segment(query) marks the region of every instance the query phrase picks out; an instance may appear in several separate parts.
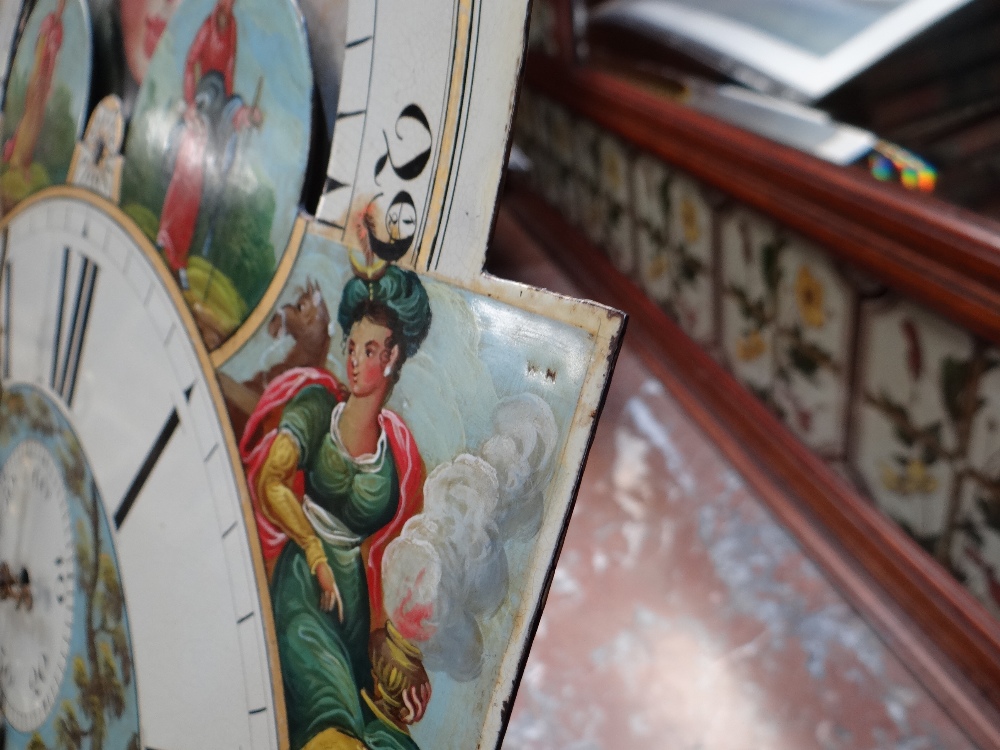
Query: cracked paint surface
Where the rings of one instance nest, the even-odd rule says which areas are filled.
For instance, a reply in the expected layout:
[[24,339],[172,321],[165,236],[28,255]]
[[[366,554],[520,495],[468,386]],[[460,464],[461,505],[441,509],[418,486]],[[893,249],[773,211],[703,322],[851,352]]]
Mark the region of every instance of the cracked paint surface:
[[[503,747],[512,750],[620,750],[626,748],[668,748],[672,750],[956,750],[974,747],[914,678],[832,586],[708,440],[629,351],[626,338],[548,601],[516,700]],[[549,267],[536,266],[525,280],[572,293]]]

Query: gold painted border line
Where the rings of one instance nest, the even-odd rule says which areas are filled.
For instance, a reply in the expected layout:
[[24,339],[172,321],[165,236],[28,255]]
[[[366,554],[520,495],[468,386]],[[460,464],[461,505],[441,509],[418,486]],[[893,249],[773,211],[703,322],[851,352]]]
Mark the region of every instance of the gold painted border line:
[[458,130],[461,119],[463,98],[463,82],[468,73],[470,46],[470,33],[474,8],[474,0],[457,0],[458,9],[455,33],[456,47],[449,87],[448,101],[437,164],[433,180],[432,191],[426,214],[428,218],[423,231],[420,246],[412,262],[414,267],[428,268],[431,253],[442,221],[449,182],[448,178],[453,166],[452,161],[456,147]]

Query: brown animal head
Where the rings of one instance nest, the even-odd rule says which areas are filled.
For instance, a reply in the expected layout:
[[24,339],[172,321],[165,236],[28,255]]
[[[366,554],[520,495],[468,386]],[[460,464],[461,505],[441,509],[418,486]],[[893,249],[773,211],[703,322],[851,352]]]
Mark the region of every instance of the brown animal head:
[[272,318],[268,327],[270,335],[276,338],[285,332],[298,342],[314,342],[329,341],[330,314],[319,286],[308,278],[305,288],[299,288],[296,300],[283,306]]
[[331,340],[329,312],[318,284],[307,278],[306,288],[299,288],[294,302],[282,306],[269,322],[268,331],[272,337],[277,338],[287,334],[294,339],[294,344],[281,361],[257,372],[253,377],[240,383],[229,384],[230,392],[226,394],[228,408],[237,434],[242,434],[246,424],[246,420],[260,396],[274,379],[289,369],[301,367],[325,368]]

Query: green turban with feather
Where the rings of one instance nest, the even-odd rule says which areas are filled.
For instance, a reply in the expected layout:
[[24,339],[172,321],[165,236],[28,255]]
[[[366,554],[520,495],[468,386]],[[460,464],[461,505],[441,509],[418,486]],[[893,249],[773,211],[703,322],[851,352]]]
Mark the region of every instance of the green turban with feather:
[[337,315],[338,322],[346,337],[353,325],[363,318],[369,317],[392,330],[401,351],[407,359],[415,354],[428,334],[432,317],[428,295],[416,272],[390,265],[379,279],[370,281],[357,277],[352,278],[344,287]]

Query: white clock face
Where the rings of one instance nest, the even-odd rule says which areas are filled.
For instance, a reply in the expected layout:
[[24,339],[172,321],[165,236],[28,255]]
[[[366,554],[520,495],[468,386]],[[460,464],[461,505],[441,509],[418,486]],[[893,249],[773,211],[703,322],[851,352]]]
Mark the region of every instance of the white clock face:
[[74,612],[74,548],[65,483],[54,459],[42,444],[29,440],[18,445],[0,471],[0,563],[10,577],[0,585],[0,704],[3,714],[15,729],[26,732],[36,729],[53,708],[65,670]]
[[235,448],[217,418],[216,397],[202,367],[208,356],[192,342],[191,325],[159,273],[161,264],[84,192],[61,188],[22,205],[7,224],[0,306],[3,385],[28,383],[60,401],[84,449],[112,528],[131,631],[142,746],[147,747],[277,748],[278,734],[266,632],[233,459]]

